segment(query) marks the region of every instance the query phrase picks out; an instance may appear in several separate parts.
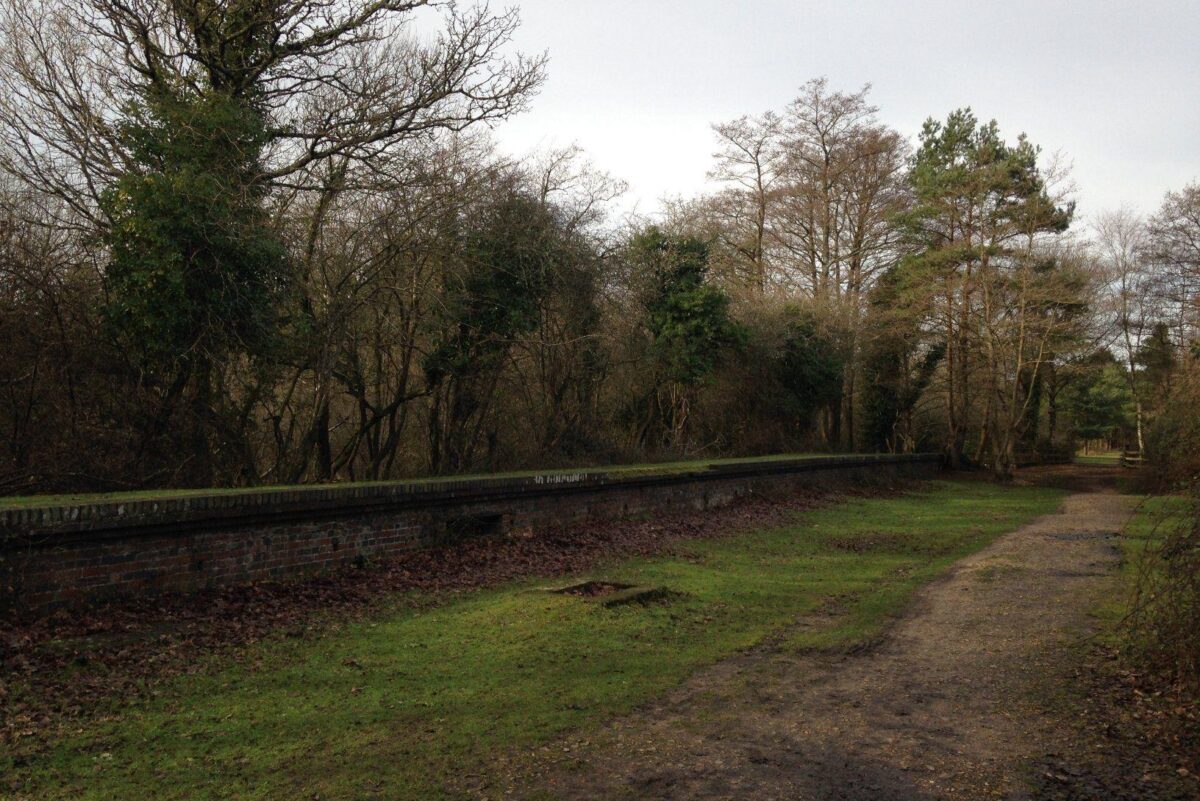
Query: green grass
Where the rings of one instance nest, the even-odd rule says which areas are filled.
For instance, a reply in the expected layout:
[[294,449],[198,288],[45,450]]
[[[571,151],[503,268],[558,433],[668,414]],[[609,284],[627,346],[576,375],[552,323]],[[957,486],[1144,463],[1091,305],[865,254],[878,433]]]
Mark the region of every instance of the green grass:
[[[687,545],[686,556],[617,562],[594,576],[669,587],[676,594],[669,602],[609,609],[585,600],[535,590],[544,580],[457,596],[424,611],[400,606],[375,619],[341,627],[315,640],[278,640],[249,647],[230,663],[167,682],[156,699],[130,706],[112,705],[82,730],[41,753],[24,755],[20,768],[0,754],[0,774],[19,780],[30,799],[435,799],[452,797],[448,781],[486,769],[489,758],[510,748],[521,752],[566,732],[595,725],[677,685],[697,669],[782,633],[782,648],[846,648],[870,640],[900,612],[913,589],[962,556],[1058,505],[1062,493],[1052,489],[941,482],[922,492],[898,498],[857,500],[806,513],[787,527]],[[790,626],[815,612],[822,626]]]
[[763,461],[776,461],[805,458],[825,458],[832,454],[783,453],[764,456],[580,467],[423,477],[384,481],[342,482],[335,484],[273,485],[235,488],[163,489],[94,493],[52,494],[0,497],[0,510],[46,506],[145,500],[158,500],[216,495],[221,496],[240,495],[283,490],[292,491],[319,490],[335,486],[353,486],[362,487],[433,483],[490,478],[498,479],[531,477],[541,475],[586,474],[607,474],[617,476],[673,474],[705,469],[716,465]]
[[1122,553],[1121,568],[1115,590],[1107,596],[1097,610],[1097,615],[1104,624],[1102,637],[1111,642],[1119,641],[1129,633],[1120,631],[1120,624],[1130,612],[1135,596],[1139,571],[1146,567],[1142,556],[1145,550],[1161,538],[1169,526],[1183,524],[1182,513],[1189,508],[1189,500],[1180,496],[1149,496],[1142,499],[1121,533],[1119,544]]
[[1076,454],[1073,460],[1075,464],[1088,465],[1113,466],[1119,466],[1122,462],[1122,455],[1119,451],[1110,453],[1088,454],[1089,455]]

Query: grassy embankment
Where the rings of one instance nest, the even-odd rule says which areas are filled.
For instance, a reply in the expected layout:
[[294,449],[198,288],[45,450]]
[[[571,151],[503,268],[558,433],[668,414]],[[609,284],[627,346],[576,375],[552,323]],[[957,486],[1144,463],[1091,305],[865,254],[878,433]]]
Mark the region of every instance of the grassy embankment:
[[837,457],[833,454],[783,453],[766,456],[626,464],[611,466],[589,466],[490,473],[414,477],[407,479],[319,484],[275,485],[229,488],[135,490],[114,492],[51,494],[0,497],[0,510],[46,506],[183,498],[203,496],[234,496],[281,490],[294,491],[319,490],[334,487],[365,487],[428,484],[479,479],[525,478],[542,475],[589,474],[603,474],[615,477],[666,475],[702,470],[716,466],[752,462]]
[[1096,466],[1119,466],[1122,462],[1122,452],[1118,451],[1102,452],[1084,454],[1078,453],[1073,457],[1076,464]]
[[[1062,492],[1041,488],[1002,488],[980,482],[942,483],[903,497],[854,500],[805,513],[791,526],[718,540],[689,542],[685,556],[620,561],[594,576],[668,587],[676,594],[665,602],[608,609],[583,599],[536,591],[539,581],[458,595],[428,609],[399,606],[384,616],[331,630],[315,640],[275,640],[246,648],[238,657],[168,682],[155,700],[131,706],[111,705],[75,735],[44,752],[0,759],[1,793],[18,787],[16,798],[91,799],[443,798],[452,779],[484,769],[489,756],[508,748],[525,749],[623,712],[681,682],[695,670],[786,630],[783,648],[843,648],[871,639],[897,615],[912,591],[963,556],[1058,505]],[[788,629],[789,624],[834,602],[845,612],[823,627]]]
[[1160,540],[1166,533],[1168,527],[1182,523],[1181,513],[1187,508],[1188,502],[1185,498],[1176,496],[1148,496],[1142,498],[1122,531],[1118,541],[1122,554],[1122,560],[1114,591],[1109,594],[1097,612],[1104,625],[1104,637],[1111,640],[1128,636],[1129,632],[1122,630],[1121,624],[1132,610],[1140,572],[1149,566],[1142,557],[1144,552]]

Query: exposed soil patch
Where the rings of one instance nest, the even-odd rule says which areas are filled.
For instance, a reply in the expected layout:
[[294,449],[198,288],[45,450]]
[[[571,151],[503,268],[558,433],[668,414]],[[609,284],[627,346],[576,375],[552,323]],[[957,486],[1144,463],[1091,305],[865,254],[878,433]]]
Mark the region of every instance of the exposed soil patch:
[[[1018,469],[1012,481],[1016,485],[1051,487],[1079,493],[1137,492],[1141,471],[1117,465],[1066,463],[1068,464],[1034,465]],[[955,471],[949,473],[955,480],[992,482],[996,479],[989,470],[980,468]]]
[[856,553],[863,553],[880,550],[894,550],[908,542],[908,537],[891,533],[881,532],[867,535],[858,535],[851,537],[832,537],[828,541],[831,546],[839,550]]
[[601,581],[588,581],[559,589],[554,591],[562,594],[590,598],[609,596],[620,591],[630,589],[634,585]]
[[72,722],[92,716],[101,700],[143,698],[170,676],[205,668],[205,655],[228,652],[271,636],[305,637],[382,610],[395,603],[436,604],[456,593],[528,577],[579,574],[620,559],[672,553],[691,539],[721,537],[786,524],[802,511],[860,492],[749,499],[729,507],[653,520],[591,523],[504,539],[478,539],[443,548],[417,551],[386,563],[303,581],[238,587],[190,596],[140,599],[85,613],[61,613],[39,621],[0,620],[0,744],[20,744],[23,751],[57,735]]
[[1115,465],[1062,464],[1031,466],[1018,470],[1014,483],[1054,487],[1075,492],[1110,492],[1116,490],[1124,490],[1136,484],[1139,475],[1137,470]]
[[[1116,778],[1130,764],[1120,751],[1097,757],[1102,773],[1077,758],[1092,742],[1080,732],[1073,703],[1079,647],[1093,625],[1087,613],[1109,589],[1119,555],[1109,539],[1124,526],[1135,499],[1109,492],[1071,495],[1059,513],[1041,518],[959,563],[948,576],[920,591],[909,613],[874,650],[856,655],[806,654],[762,648],[707,669],[672,694],[594,733],[561,740],[532,754],[516,755],[495,771],[509,779],[470,788],[477,798],[524,797],[574,799],[797,799],[863,801],[942,799],[1174,799],[1197,788],[1188,785],[1138,784]],[[1053,794],[1048,788],[1077,787],[1082,795]],[[1110,794],[1087,795],[1088,787],[1112,786]]]

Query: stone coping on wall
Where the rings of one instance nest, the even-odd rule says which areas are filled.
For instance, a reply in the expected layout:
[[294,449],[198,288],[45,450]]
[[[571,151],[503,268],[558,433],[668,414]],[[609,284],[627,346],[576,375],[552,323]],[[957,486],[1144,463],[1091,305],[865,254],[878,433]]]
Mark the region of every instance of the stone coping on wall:
[[938,454],[855,454],[718,460],[691,467],[590,468],[532,474],[483,476],[409,481],[332,484],[231,492],[192,493],[141,498],[106,497],[102,499],[38,504],[35,499],[0,511],[0,551],[10,547],[55,547],[82,536],[92,540],[115,536],[238,524],[321,518],[348,514],[384,512],[427,506],[480,502],[625,487],[647,486],[904,463],[941,461]]

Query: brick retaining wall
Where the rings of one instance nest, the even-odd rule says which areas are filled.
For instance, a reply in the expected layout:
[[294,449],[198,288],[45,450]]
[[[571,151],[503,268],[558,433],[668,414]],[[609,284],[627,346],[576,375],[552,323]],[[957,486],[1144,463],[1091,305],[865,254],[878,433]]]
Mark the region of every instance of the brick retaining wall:
[[341,485],[209,495],[197,494],[150,500],[121,500],[0,510],[0,608],[36,613],[138,594],[186,591],[263,580],[280,580],[380,559],[408,550],[474,536],[503,535],[585,519],[605,519],[722,506],[746,495],[797,492],[827,483],[883,483],[898,477],[925,477],[937,471],[940,457],[925,454],[813,457],[715,462],[701,469],[671,472],[601,471],[372,484]]

